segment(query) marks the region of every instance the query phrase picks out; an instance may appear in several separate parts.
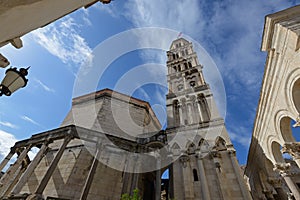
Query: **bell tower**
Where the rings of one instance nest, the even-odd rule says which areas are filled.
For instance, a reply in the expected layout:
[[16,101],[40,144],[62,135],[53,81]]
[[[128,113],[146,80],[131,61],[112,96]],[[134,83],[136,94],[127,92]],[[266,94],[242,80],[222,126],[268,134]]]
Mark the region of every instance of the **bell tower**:
[[170,148],[170,156],[174,161],[169,168],[169,175],[171,188],[170,197],[175,199],[198,200],[221,199],[251,199],[237,162],[234,149],[225,127],[224,121],[220,116],[216,107],[210,87],[206,82],[203,75],[203,67],[200,63],[196,53],[193,49],[193,44],[182,37],[173,41],[167,54],[167,63],[168,73],[167,78],[169,90],[167,96],[167,118],[168,125],[166,131]]
[[196,53],[193,49],[192,43],[183,38],[179,38],[172,42],[169,52],[167,50],[167,63],[168,73],[167,78],[169,91],[167,95],[168,128],[203,123],[207,123],[211,120],[220,119],[220,117],[215,106],[209,86],[205,81],[202,70],[203,66],[200,64]]

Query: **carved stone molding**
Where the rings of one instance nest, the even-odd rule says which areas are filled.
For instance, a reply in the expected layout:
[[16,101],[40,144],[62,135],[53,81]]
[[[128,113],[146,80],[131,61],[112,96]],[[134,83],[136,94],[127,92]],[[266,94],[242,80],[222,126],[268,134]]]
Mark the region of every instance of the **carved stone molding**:
[[281,150],[282,153],[288,153],[295,159],[300,159],[300,143],[298,142],[288,142],[290,143],[286,143],[284,144],[282,149]]
[[295,127],[299,127],[300,125],[300,115],[299,114],[297,118],[296,119],[296,123],[292,126]]
[[263,192],[268,199],[274,199],[273,195],[273,191],[271,190],[264,190]]
[[269,177],[267,181],[269,182],[267,183],[269,183],[275,188],[280,188],[282,185],[282,180],[278,177]]
[[187,165],[187,163],[190,159],[188,155],[182,155],[179,159],[179,160],[183,165],[183,167],[186,167]]
[[203,160],[205,156],[200,152],[202,151],[197,150],[195,153],[195,158],[201,160]]
[[236,151],[234,150],[228,150],[229,155],[232,156],[236,156]]
[[279,175],[285,176],[290,175],[290,167],[291,167],[290,163],[278,163],[276,164],[275,165],[274,170],[279,172],[281,174]]
[[213,158],[221,158],[221,156],[220,152],[216,151],[211,151],[211,154]]

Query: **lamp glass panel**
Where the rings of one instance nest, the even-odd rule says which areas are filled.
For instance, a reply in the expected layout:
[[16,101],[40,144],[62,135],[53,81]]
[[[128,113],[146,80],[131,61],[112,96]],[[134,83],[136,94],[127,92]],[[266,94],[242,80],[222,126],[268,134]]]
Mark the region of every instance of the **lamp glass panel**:
[[10,86],[8,88],[10,91],[12,93],[25,85],[24,79],[23,78],[19,76],[16,80],[15,79],[11,85],[10,83]]
[[7,71],[6,75],[3,80],[1,84],[8,88],[11,93],[12,93],[18,89],[24,86],[25,84],[25,82],[23,78],[17,73],[13,71]]
[[1,84],[7,87],[9,87],[10,84],[19,77],[19,74],[13,71],[7,71],[5,76]]

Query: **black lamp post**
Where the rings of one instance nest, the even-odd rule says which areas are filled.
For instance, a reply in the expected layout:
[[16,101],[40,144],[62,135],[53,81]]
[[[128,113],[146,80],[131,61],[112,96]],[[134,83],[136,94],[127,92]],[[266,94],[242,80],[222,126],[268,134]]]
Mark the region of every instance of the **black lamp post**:
[[30,67],[26,68],[22,68],[19,70],[16,69],[18,68],[10,68],[6,71],[5,76],[0,85],[0,96],[4,95],[9,96],[14,92],[19,89],[26,86],[28,79],[26,79],[26,77],[28,74],[28,70]]

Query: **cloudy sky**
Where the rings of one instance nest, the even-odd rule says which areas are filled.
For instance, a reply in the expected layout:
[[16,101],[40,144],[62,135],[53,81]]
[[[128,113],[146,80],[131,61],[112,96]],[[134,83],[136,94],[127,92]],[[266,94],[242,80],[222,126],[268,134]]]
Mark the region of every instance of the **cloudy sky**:
[[[10,97],[1,97],[0,104],[0,159],[4,156],[15,141],[27,138],[33,134],[58,127],[71,107],[71,98],[78,95],[74,84],[78,79],[81,68],[89,65],[95,54],[99,56],[99,47],[116,35],[134,28],[155,27],[174,31],[174,34],[165,39],[159,34],[150,35],[162,44],[162,49],[143,49],[127,52],[114,59],[106,69],[97,84],[97,89],[108,88],[115,89],[119,80],[129,71],[136,66],[144,66],[148,63],[156,63],[158,67],[153,69],[146,66],[145,74],[140,74],[141,77],[151,77],[155,80],[162,80],[159,85],[152,84],[145,85],[134,91],[133,96],[147,100],[153,105],[158,116],[164,125],[164,110],[166,87],[165,53],[163,49],[169,46],[172,39],[176,39],[176,34],[182,32],[183,37],[190,38],[197,42],[203,47],[213,60],[219,72],[218,78],[222,77],[222,84],[214,84],[215,72],[208,66],[204,71],[207,82],[213,86],[213,92],[221,92],[224,83],[226,97],[214,93],[217,97],[217,102],[225,119],[227,129],[236,148],[239,162],[245,165],[252,131],[265,63],[266,53],[260,51],[260,47],[265,15],[296,5],[298,1],[262,0],[245,1],[229,0],[163,0],[130,0],[126,1],[116,0],[108,5],[98,3],[86,9],[81,9],[43,28],[30,33],[22,37],[24,47],[18,50],[8,45],[1,48],[0,52],[8,58],[13,66],[32,66],[28,76],[29,81],[27,87],[18,91]],[[121,50],[122,44],[102,46],[102,51],[113,52]],[[145,45],[151,45],[146,37],[140,35],[135,42]],[[203,55],[198,55],[200,62],[205,62]],[[1,80],[4,75],[5,70],[1,70],[0,75]]]

